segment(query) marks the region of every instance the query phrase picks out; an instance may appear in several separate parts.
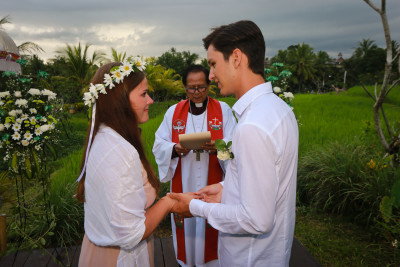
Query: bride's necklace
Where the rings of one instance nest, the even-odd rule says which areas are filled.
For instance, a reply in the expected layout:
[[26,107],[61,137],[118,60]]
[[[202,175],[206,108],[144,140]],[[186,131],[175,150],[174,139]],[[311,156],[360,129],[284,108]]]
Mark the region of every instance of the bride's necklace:
[[[196,133],[196,130],[193,118],[194,115],[193,115],[190,102],[189,103],[189,108],[191,115],[191,119],[194,133]],[[203,119],[201,128],[200,132],[204,131],[203,130],[206,114],[207,113],[208,103],[210,101],[207,101],[207,105],[203,115]],[[201,149],[198,150],[194,150],[192,151],[196,153],[196,161],[200,161],[200,153],[201,153],[204,151]],[[196,102],[195,104],[197,104]]]

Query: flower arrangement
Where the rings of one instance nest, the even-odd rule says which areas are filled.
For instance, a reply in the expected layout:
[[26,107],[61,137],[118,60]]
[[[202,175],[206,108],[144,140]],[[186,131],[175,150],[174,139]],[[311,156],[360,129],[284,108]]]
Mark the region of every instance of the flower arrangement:
[[89,92],[84,93],[84,98],[83,98],[85,105],[90,106],[95,102],[98,97],[98,93],[107,94],[106,89],[108,86],[110,90],[114,87],[116,82],[118,84],[123,82],[123,79],[129,75],[133,72],[144,71],[146,66],[146,62],[139,57],[132,58],[128,58],[128,60],[124,61],[121,66],[116,66],[111,69],[109,75],[108,73],[104,75],[104,82],[101,84],[97,84],[93,85],[91,82],[89,89]]
[[276,85],[273,88],[273,92],[289,105],[293,109],[291,103],[294,97],[293,93],[285,91],[287,90],[287,79],[293,74],[288,70],[281,70],[279,69],[284,67],[284,63],[281,63],[277,62],[272,64],[272,69],[266,68],[265,71],[266,77],[267,75],[266,81],[271,81],[272,85]]
[[230,141],[227,143],[225,143],[225,141],[221,139],[217,139],[215,142],[215,146],[217,149],[217,158],[223,161],[234,158],[234,155],[232,151],[231,150],[232,141]]
[[[11,158],[11,170],[19,173],[22,169],[30,178],[32,175],[32,166],[36,166],[38,170],[40,160],[35,151],[41,151],[50,140],[50,137],[54,130],[57,120],[53,115],[54,112],[52,104],[56,99],[56,94],[50,90],[46,89],[42,90],[30,87],[32,79],[19,76],[14,72],[3,72],[2,77],[5,81],[6,86],[9,90],[0,92],[0,147],[4,154],[4,160],[8,162]],[[42,71],[39,75],[45,75]]]

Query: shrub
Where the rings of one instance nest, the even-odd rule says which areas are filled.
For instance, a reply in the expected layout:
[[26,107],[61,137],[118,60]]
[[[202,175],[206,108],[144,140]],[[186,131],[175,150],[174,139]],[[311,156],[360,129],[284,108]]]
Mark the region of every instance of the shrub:
[[400,174],[400,168],[394,169],[389,167],[387,163],[378,160],[380,157],[373,146],[364,144],[359,141],[345,143],[334,142],[328,145],[321,147],[307,153],[299,159],[298,180],[298,200],[321,210],[346,216],[351,216],[363,225],[368,225],[379,216],[379,206],[381,201],[384,196],[389,194],[395,180]]

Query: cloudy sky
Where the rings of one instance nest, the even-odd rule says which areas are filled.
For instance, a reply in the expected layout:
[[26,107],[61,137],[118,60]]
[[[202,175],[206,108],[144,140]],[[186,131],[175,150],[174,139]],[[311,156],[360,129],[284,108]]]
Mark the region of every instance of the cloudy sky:
[[[13,23],[4,25],[4,29],[14,40],[17,45],[27,41],[35,42],[46,51],[38,56],[44,59],[53,58],[56,51],[64,49],[66,44],[73,45],[91,43],[92,49],[100,50],[110,55],[112,46],[119,52],[126,51],[128,55],[159,56],[173,46],[179,51],[188,51],[199,54],[203,59],[206,55],[200,40],[210,32],[210,28],[244,19],[253,20],[261,29],[267,44],[266,57],[273,57],[279,49],[285,49],[292,44],[306,43],[312,46],[315,52],[322,50],[328,52],[331,57],[336,57],[340,51],[347,59],[359,42],[368,38],[375,41],[381,47],[385,46],[380,16],[362,0],[204,0],[200,1],[186,0],[120,0],[116,1],[94,0],[6,0],[1,2],[0,18],[9,15]],[[387,0],[387,10],[392,38],[400,43],[400,0]],[[374,0],[379,6],[381,1]]]

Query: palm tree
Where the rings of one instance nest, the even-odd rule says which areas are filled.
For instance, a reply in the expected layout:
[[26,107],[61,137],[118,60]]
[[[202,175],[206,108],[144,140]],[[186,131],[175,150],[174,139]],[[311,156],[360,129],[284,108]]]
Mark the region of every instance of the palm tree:
[[353,55],[358,58],[363,58],[369,51],[377,49],[378,47],[375,43],[375,41],[368,39],[364,39],[360,42],[358,42],[358,46],[355,50]]
[[199,55],[195,53],[192,54],[190,51],[183,51],[182,54],[184,62],[185,68],[193,64],[195,64],[196,61],[199,57]]
[[156,101],[163,101],[173,99],[177,99],[182,98],[185,94],[184,88],[181,79],[180,75],[176,73],[173,69],[165,69],[163,66],[154,64],[150,62],[147,64],[146,71],[146,76],[151,97]]
[[112,56],[112,60],[116,62],[121,62],[125,60],[126,58],[126,52],[120,53],[117,52],[117,50],[111,47]]
[[94,51],[91,57],[88,54],[88,50],[91,45],[87,43],[83,48],[79,42],[77,46],[72,46],[66,43],[66,48],[62,50],[56,51],[58,53],[62,56],[66,58],[66,62],[70,73],[70,77],[77,81],[79,85],[79,89],[83,89],[88,85],[90,80],[94,74],[97,68],[95,64],[104,59],[104,53],[100,52]]
[[288,53],[287,58],[288,64],[294,76],[296,77],[299,91],[301,91],[303,86],[304,82],[313,80],[315,76],[316,71],[315,66],[315,55],[312,48],[307,44],[302,43],[295,46],[290,47]]

